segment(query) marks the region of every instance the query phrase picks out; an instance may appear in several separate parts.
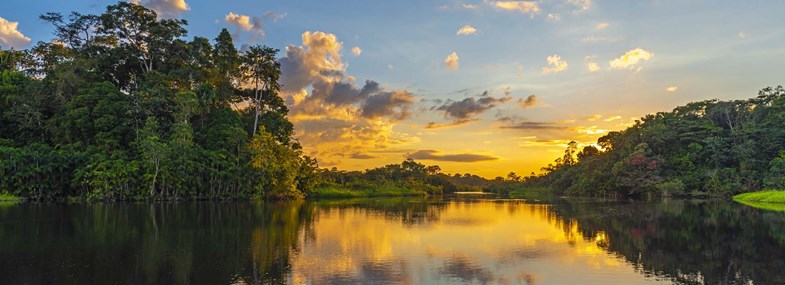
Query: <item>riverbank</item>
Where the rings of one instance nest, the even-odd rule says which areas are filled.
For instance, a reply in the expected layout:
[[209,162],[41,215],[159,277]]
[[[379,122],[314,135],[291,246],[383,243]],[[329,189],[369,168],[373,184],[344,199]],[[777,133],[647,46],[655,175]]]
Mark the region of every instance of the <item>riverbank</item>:
[[733,200],[742,204],[761,209],[779,211],[785,211],[785,191],[781,190],[766,190],[764,191],[752,192],[739,194],[734,196]]
[[435,192],[442,192],[437,187],[426,185],[404,185],[396,183],[387,183],[379,185],[352,185],[348,186],[340,185],[326,185],[315,188],[312,192],[308,194],[308,198],[352,198],[375,197],[391,197],[414,196],[426,196]]

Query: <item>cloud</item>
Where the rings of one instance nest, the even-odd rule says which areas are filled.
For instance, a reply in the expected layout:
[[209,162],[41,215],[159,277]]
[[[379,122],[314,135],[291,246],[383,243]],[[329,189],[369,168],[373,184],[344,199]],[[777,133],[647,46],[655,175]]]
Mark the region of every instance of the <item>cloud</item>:
[[573,11],[573,14],[579,14],[587,11],[591,9],[592,0],[568,0],[568,3],[572,4],[576,6],[577,6],[577,10]]
[[450,123],[445,124],[441,124],[434,122],[429,122],[425,127],[425,129],[439,129],[453,127],[461,126],[472,122],[479,121],[479,119],[470,119],[466,118],[468,119],[457,119],[454,121]]
[[600,70],[600,68],[598,64],[594,62],[588,62],[587,65],[587,69],[591,72],[596,72]]
[[230,24],[237,26],[241,30],[248,31],[252,32],[251,39],[253,41],[255,41],[265,37],[265,30],[263,26],[263,21],[277,21],[285,17],[285,14],[277,14],[272,12],[268,12],[261,18],[238,14],[231,12],[225,16],[225,21]]
[[478,5],[470,4],[462,4],[462,7],[466,9],[477,9],[479,6]]
[[251,19],[249,16],[243,15],[239,15],[232,12],[231,12],[225,16],[225,21],[228,23],[233,24],[244,30],[250,30],[254,28],[254,24],[251,23]]
[[4,48],[24,49],[28,47],[31,42],[31,39],[23,34],[18,30],[18,22],[12,22],[0,17],[0,46]]
[[518,103],[520,104],[521,108],[525,109],[537,106],[538,105],[542,104],[542,103],[535,95],[531,95],[526,98],[519,98]]
[[609,25],[609,23],[605,22],[601,22],[597,24],[596,23],[595,28],[598,30],[606,29]]
[[510,101],[512,97],[505,97],[497,98],[489,96],[488,91],[486,91],[476,98],[474,97],[469,97],[459,101],[449,100],[442,105],[434,108],[436,109],[434,110],[443,111],[446,118],[451,118],[457,121],[468,119],[474,116],[485,112],[491,109],[500,103],[504,103]]
[[516,116],[508,116],[497,119],[499,120],[496,120],[505,124],[500,128],[505,129],[532,130],[567,130],[571,128],[565,126],[561,126],[555,123],[551,122],[545,122],[529,121]]
[[640,48],[636,48],[627,52],[623,55],[609,62],[610,66],[610,69],[632,69],[637,64],[642,61],[647,61],[653,58],[654,54],[650,52]]
[[407,155],[407,158],[418,160],[448,161],[453,162],[476,162],[498,160],[499,158],[494,156],[479,154],[464,153],[460,154],[440,154],[440,152],[436,150],[420,150],[411,154]]
[[354,56],[360,56],[362,53],[362,49],[360,47],[356,46],[354,47],[353,47],[351,51]]
[[350,158],[355,159],[370,159],[379,158],[376,156],[370,155],[368,154],[355,152],[350,155]]
[[601,114],[595,114],[593,115],[592,115],[588,117],[584,118],[585,120],[590,121],[595,121],[603,117],[602,116]]
[[507,129],[532,130],[566,130],[570,127],[559,126],[554,124],[555,123],[547,122],[523,121],[524,122],[519,122],[512,124],[503,126],[500,128]]
[[561,20],[561,16],[559,14],[555,13],[549,13],[547,16],[548,20],[554,22],[559,22]]
[[567,69],[568,68],[568,64],[566,61],[562,60],[560,56],[558,55],[552,55],[547,57],[548,66],[544,67],[543,66],[542,73],[544,74],[548,74],[560,72]]
[[587,68],[589,72],[596,72],[600,70],[600,69],[599,65],[595,62],[596,56],[587,56],[583,59],[586,63]]
[[603,121],[608,122],[609,122],[623,118],[621,116],[615,115],[616,116],[612,116],[603,120]]
[[408,119],[411,115],[410,110],[412,105],[415,101],[414,95],[404,90],[398,90],[400,91],[386,92],[382,92],[369,96],[362,106],[362,111],[361,115],[366,118],[376,119],[374,118],[386,117],[392,120],[401,120]]
[[412,106],[417,100],[415,95],[406,90],[385,90],[379,82],[370,79],[358,84],[353,76],[347,74],[346,69],[347,64],[342,61],[342,51],[343,45],[334,34],[319,32],[303,32],[302,37],[302,46],[289,45],[286,49],[285,55],[278,60],[281,65],[281,94],[290,110],[288,118],[294,125],[296,131],[295,136],[304,147],[304,152],[322,161],[340,165],[342,159],[350,158],[359,159],[370,159],[364,155],[373,150],[383,150],[389,148],[399,148],[419,141],[419,138],[392,130],[396,122],[409,118],[412,113]]
[[515,11],[526,14],[528,13],[531,17],[540,12],[539,3],[532,1],[495,1],[495,7],[502,9],[511,11]]
[[746,36],[744,32],[739,32],[738,34],[739,38],[744,39]]
[[175,17],[190,9],[189,5],[183,0],[147,0],[141,1],[136,0],[131,3],[140,4],[155,11],[160,17],[170,18],[171,17]]
[[670,93],[675,92],[677,91],[678,87],[679,86],[673,85],[668,87],[667,86],[666,91]]
[[471,26],[467,25],[465,25],[465,26],[459,29],[456,33],[456,35],[470,35],[475,34],[477,33],[477,29]]
[[455,70],[459,68],[459,58],[456,52],[453,52],[445,58],[444,63],[447,69],[451,70]]

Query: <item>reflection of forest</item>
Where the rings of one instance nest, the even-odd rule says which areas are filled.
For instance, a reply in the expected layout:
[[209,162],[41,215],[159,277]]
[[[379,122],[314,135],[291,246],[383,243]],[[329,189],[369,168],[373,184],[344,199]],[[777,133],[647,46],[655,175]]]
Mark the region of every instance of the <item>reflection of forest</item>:
[[[434,227],[472,230],[476,227],[492,225],[497,234],[509,227],[510,234],[500,234],[495,246],[503,250],[501,255],[489,256],[460,241],[478,236],[454,236],[439,240],[447,244],[428,248],[426,256],[438,261],[435,269],[439,276],[473,282],[497,281],[504,277],[497,268],[519,268],[516,264],[574,254],[559,249],[559,243],[573,246],[592,261],[604,249],[623,258],[644,273],[668,277],[682,284],[785,284],[785,263],[780,257],[785,255],[785,214],[762,211],[725,202],[670,201],[661,203],[637,203],[554,201],[551,206],[526,204],[521,201],[462,201],[456,204],[446,200],[428,200],[409,198],[310,202],[262,203],[197,203],[61,205],[17,205],[0,207],[0,275],[6,284],[30,284],[53,283],[86,284],[126,283],[135,284],[227,284],[263,284],[292,282],[305,278],[327,282],[359,282],[371,280],[387,280],[403,284],[416,282],[412,275],[417,266],[395,250],[422,238],[442,238]],[[535,231],[535,220],[564,229],[564,236],[516,236],[518,227]],[[341,263],[343,256],[332,251],[339,242],[349,247],[340,250],[359,250],[352,263]],[[528,247],[512,246],[521,241],[532,241]],[[317,255],[310,251],[328,251],[330,257]],[[515,217],[530,217],[529,222],[518,223]],[[352,223],[362,223],[363,227],[351,228]],[[291,273],[297,264],[306,266]],[[502,211],[510,215],[500,220]],[[346,270],[331,270],[342,267],[351,266]]]
[[299,201],[275,203],[194,203],[65,205],[12,205],[0,208],[0,275],[7,284],[69,283],[74,284],[187,284],[191,283],[212,284],[241,283],[257,284],[284,283],[291,269],[291,255],[300,251],[299,238],[301,233],[309,234],[318,208],[345,210],[364,208],[368,213],[383,215],[389,219],[400,219],[403,224],[415,224],[437,220],[439,204],[429,204],[423,200],[393,199],[329,202],[316,203]]
[[785,262],[782,258],[785,254],[785,215],[777,212],[767,212],[722,201],[668,201],[663,203],[560,202],[553,205],[552,210],[562,219],[576,221],[584,238],[592,238],[604,232],[608,240],[607,247],[610,252],[620,255],[638,268],[642,268],[644,272],[667,276],[679,284],[751,284],[785,284]]
[[283,283],[289,268],[290,254],[297,250],[298,233],[312,222],[314,211],[313,205],[302,202],[292,202],[284,204],[216,203],[157,204],[152,205],[132,204],[100,204],[85,206],[37,205],[0,207],[0,274],[4,284],[172,284]]

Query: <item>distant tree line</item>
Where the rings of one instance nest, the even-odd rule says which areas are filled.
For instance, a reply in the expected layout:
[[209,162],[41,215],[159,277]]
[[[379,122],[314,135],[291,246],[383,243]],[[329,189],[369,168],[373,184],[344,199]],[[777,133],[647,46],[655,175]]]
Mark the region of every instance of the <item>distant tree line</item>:
[[391,164],[362,171],[350,171],[340,170],[334,167],[330,169],[320,169],[319,186],[339,185],[351,189],[361,190],[393,183],[408,188],[419,188],[426,189],[430,192],[445,193],[451,193],[463,191],[482,191],[484,187],[490,185],[491,181],[476,175],[467,173],[462,175],[458,173],[451,175],[441,172],[441,168],[437,165],[426,166],[410,158],[399,164]]
[[712,100],[691,103],[676,108],[670,112],[661,112],[643,117],[631,127],[619,132],[611,132],[598,139],[596,146],[586,146],[580,149],[575,141],[569,144],[563,156],[543,169],[543,173],[525,178],[523,184],[529,186],[547,186],[557,193],[580,195],[611,195],[634,196],[706,195],[721,196],[763,189],[785,189],[785,87],[765,88],[755,98],[728,101]]
[[65,197],[80,197],[96,199],[167,198],[226,198],[255,196],[272,199],[301,198],[317,184],[317,161],[302,154],[301,147],[293,138],[293,126],[286,118],[288,110],[278,92],[279,63],[274,59],[278,50],[263,46],[251,46],[241,53],[237,50],[228,31],[224,28],[214,41],[199,37],[186,41],[186,20],[161,19],[150,9],[128,2],[118,2],[99,15],[49,13],[39,17],[54,27],[55,40],[38,44],[27,50],[0,50],[0,190],[31,199],[49,199]]

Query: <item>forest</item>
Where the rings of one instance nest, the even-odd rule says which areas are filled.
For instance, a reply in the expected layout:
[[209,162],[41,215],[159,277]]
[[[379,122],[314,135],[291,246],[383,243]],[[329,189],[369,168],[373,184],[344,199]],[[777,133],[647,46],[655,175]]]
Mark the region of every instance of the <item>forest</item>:
[[230,199],[234,198],[297,199],[308,197],[344,197],[383,195],[421,195],[481,190],[502,193],[545,188],[556,194],[595,196],[724,196],[763,189],[785,189],[785,89],[781,86],[762,89],[754,99],[726,101],[710,100],[679,106],[672,111],[647,115],[625,130],[611,132],[581,149],[572,141],[561,158],[543,168],[540,174],[521,177],[512,172],[507,177],[490,180],[472,174],[443,174],[438,166],[427,166],[411,160],[363,171],[320,169],[316,159],[304,155],[287,118],[288,108],[279,94],[280,63],[276,60],[277,50],[264,45],[254,45],[238,50],[226,28],[212,40],[198,36],[187,40],[186,20],[158,18],[154,11],[133,3],[119,2],[98,15],[46,13],[39,18],[53,26],[54,41],[38,43],[28,50],[0,49],[0,193],[35,200],[72,198],[106,200],[153,199]]
[[547,187],[558,194],[596,196],[658,197],[667,196],[725,196],[764,189],[784,189],[785,183],[785,88],[778,86],[761,89],[757,96],[749,99],[728,101],[712,100],[691,103],[676,108],[671,111],[647,115],[636,122],[632,127],[600,137],[595,145],[588,145],[579,150],[577,142],[571,142],[565,150],[564,155],[542,169],[542,174],[524,178],[523,185],[530,187]]
[[286,118],[288,110],[278,93],[280,65],[276,60],[278,50],[265,46],[251,46],[240,52],[233,43],[230,33],[225,29],[212,41],[201,37],[184,40],[187,33],[185,20],[159,19],[153,11],[134,3],[120,2],[110,6],[100,15],[46,13],[39,18],[53,25],[55,40],[38,44],[27,50],[0,50],[0,189],[17,196],[38,200],[71,197],[113,200],[148,198],[157,199],[182,198],[224,198],[257,197],[268,199],[294,199],[304,197],[316,184],[318,166],[315,159],[303,155],[300,145],[293,138],[293,126]]

